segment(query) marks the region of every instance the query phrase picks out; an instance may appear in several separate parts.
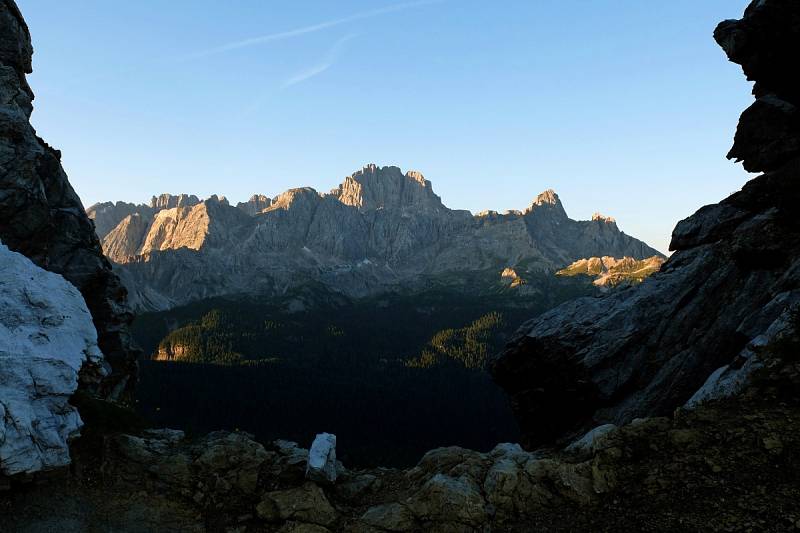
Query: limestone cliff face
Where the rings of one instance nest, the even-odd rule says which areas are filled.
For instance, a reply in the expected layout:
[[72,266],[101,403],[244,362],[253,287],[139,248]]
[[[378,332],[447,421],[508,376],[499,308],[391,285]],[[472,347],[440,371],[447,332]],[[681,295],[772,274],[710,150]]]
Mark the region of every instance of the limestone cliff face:
[[416,171],[410,171],[404,174],[396,167],[378,167],[374,164],[370,164],[352,175],[345,178],[344,182],[336,189],[331,191],[331,195],[339,199],[343,205],[353,206],[366,211],[382,208],[391,209],[404,208],[429,209],[445,209],[439,197],[433,193],[431,182],[425,179],[423,175]]
[[[402,172],[399,168],[370,165],[351,175],[327,195],[310,188],[291,189],[271,199],[257,195],[235,207],[216,198],[167,209],[176,201],[140,206],[136,214],[126,216],[104,237],[103,246],[130,290],[134,304],[141,309],[163,309],[204,297],[227,294],[272,294],[309,281],[321,282],[333,289],[354,296],[372,294],[403,285],[422,287],[436,279],[452,279],[465,274],[486,271],[492,277],[509,266],[521,274],[554,270],[587,255],[610,255],[642,258],[659,254],[644,243],[622,233],[611,219],[600,218],[585,222],[570,219],[556,193],[550,190],[538,195],[526,210],[500,214],[487,212],[477,215],[447,208],[420,172]],[[92,206],[90,217],[103,214]],[[147,209],[157,210],[150,220]]]
[[693,397],[698,389],[722,393],[736,388],[723,384],[746,381],[748,373],[759,367],[759,351],[768,341],[785,334],[800,300],[800,221],[796,213],[800,200],[800,130],[792,108],[800,102],[796,73],[790,66],[800,45],[800,3],[780,0],[753,1],[742,20],[722,22],[713,35],[733,61],[741,63],[748,77],[755,80],[756,103],[743,113],[730,157],[741,159],[749,171],[767,171],[718,204],[707,206],[675,226],[670,247],[675,252],[659,271],[637,287],[611,293],[605,297],[571,301],[525,324],[503,354],[493,362],[492,370],[496,381],[508,391],[529,446],[549,442],[571,431],[608,422],[625,423],[639,417],[667,414]]
[[102,240],[113,230],[130,215],[138,215],[145,220],[152,220],[155,215],[162,210],[178,208],[189,208],[201,202],[196,196],[183,194],[175,195],[165,193],[158,196],[153,196],[148,204],[135,204],[124,202],[107,202],[97,203],[86,209],[87,215],[94,223],[97,236]]
[[22,253],[42,268],[60,274],[80,290],[92,315],[98,334],[98,344],[113,368],[112,374],[96,385],[103,395],[118,396],[135,375],[135,352],[132,348],[128,327],[132,317],[126,305],[126,292],[103,255],[92,225],[60,164],[60,153],[37,136],[29,121],[32,110],[33,94],[24,76],[31,71],[32,46],[28,29],[13,0],[1,0],[0,5],[0,240],[12,250]]

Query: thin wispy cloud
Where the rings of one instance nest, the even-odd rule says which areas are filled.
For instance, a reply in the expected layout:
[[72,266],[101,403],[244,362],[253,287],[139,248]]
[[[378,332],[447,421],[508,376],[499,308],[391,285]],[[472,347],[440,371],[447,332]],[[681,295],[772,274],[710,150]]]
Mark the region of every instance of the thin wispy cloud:
[[326,71],[336,63],[347,42],[355,37],[357,34],[350,34],[338,40],[329,50],[324,57],[323,61],[299,72],[285,80],[281,85],[283,89],[302,82],[314,77]]
[[371,18],[390,13],[443,2],[444,0],[418,0],[409,2],[400,3],[376,9],[353,14],[345,17],[330,20],[291,30],[263,35],[228,43],[212,48],[200,51],[183,57],[182,59],[194,59],[277,41],[283,40],[300,36],[356,21]]
[[301,36],[352,22],[419,7],[446,2],[448,0],[417,0],[395,4],[380,8],[353,14],[348,16],[290,30],[262,35],[242,40],[230,42],[216,47],[178,56],[155,58],[149,58],[144,65],[134,65],[103,73],[77,76],[75,78],[61,81],[58,88],[51,91],[55,93],[63,92],[64,87],[82,84],[95,83],[122,75],[150,69],[154,63],[163,65],[181,63],[235,50]]

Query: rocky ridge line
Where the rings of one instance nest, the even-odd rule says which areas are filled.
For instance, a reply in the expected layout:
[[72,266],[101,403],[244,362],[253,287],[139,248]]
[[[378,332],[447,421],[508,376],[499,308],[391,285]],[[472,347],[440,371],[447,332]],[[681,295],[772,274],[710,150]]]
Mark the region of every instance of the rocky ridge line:
[[[322,284],[345,295],[359,297],[407,287],[418,289],[443,282],[457,285],[462,277],[481,272],[500,272],[508,266],[523,274],[543,275],[588,254],[648,257],[659,253],[620,231],[614,222],[604,218],[587,221],[570,220],[557,194],[551,189],[540,194],[526,210],[474,215],[466,211],[448,209],[433,191],[431,183],[415,170],[404,173],[398,168],[369,165],[348,177],[328,195],[309,188],[291,189],[272,199],[257,195],[235,208],[216,196],[192,205],[154,208],[142,206],[133,214],[125,203],[118,208],[119,223],[104,236],[103,247],[128,287],[135,307],[141,310],[161,310],[212,296],[274,295],[310,281]],[[98,231],[108,226],[110,207],[100,203],[87,211],[98,220]]]

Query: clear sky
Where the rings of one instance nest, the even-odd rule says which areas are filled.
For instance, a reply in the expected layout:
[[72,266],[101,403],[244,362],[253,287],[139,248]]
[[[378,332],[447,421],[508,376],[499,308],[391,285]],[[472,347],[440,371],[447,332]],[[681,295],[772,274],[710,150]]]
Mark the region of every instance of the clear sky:
[[718,21],[741,16],[747,0],[523,0],[496,2],[485,0],[404,1],[400,0],[135,0],[17,0],[30,26],[34,44],[34,72],[29,81],[37,96],[32,123],[47,142],[63,151],[63,164],[85,205],[107,200],[144,201],[161,192],[226,195],[233,203],[258,192],[273,196],[290,187],[311,186],[325,192],[368,162],[423,171],[447,206],[471,210],[525,208],[542,189],[555,188],[572,218],[588,219],[595,210],[616,217],[621,229],[665,251],[675,222],[738,189],[750,176],[726,157],[740,112],[753,100],[739,66],[729,63],[710,35]]

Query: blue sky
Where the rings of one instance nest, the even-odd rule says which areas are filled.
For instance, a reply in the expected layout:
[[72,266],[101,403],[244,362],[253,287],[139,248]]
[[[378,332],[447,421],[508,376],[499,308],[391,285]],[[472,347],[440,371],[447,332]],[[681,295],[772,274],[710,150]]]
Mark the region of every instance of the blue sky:
[[637,0],[413,1],[343,0],[335,1],[188,0],[117,2],[106,0],[17,0],[32,31],[35,53],[31,85],[37,95],[33,123],[42,137],[63,152],[63,164],[85,205],[107,200],[145,201],[160,192],[226,195],[234,203],[257,193],[275,195],[288,188],[308,185],[325,192],[368,162],[423,171],[447,206],[469,210],[525,208],[542,189],[555,188],[572,218],[587,219],[595,210],[616,217],[621,229],[665,251],[675,222],[740,188],[750,176],[724,157],[731,144],[739,114],[751,102],[750,87],[737,66],[730,64],[710,36],[718,20],[740,17],[747,0],[676,0],[657,2]]

